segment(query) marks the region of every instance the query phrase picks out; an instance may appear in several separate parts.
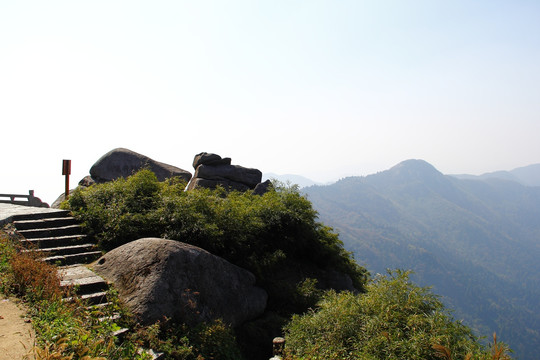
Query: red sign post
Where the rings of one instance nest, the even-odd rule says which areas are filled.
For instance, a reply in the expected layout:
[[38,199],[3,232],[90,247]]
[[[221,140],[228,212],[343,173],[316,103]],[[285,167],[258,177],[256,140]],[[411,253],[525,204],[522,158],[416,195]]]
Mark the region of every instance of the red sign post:
[[63,160],[62,175],[65,175],[65,199],[68,199],[69,195],[69,176],[71,173],[71,160]]

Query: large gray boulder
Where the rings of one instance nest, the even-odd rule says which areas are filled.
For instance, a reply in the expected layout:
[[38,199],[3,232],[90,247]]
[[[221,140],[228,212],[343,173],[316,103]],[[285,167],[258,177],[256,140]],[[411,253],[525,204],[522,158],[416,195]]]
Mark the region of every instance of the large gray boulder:
[[176,241],[154,238],[142,238],[117,248],[106,254],[94,264],[94,271],[112,283],[119,293],[120,298],[134,314],[138,316],[142,324],[150,324],[166,317],[175,321],[193,324],[220,318],[235,327],[262,314],[266,308],[267,295],[264,290],[255,286],[255,278],[253,274],[224,260],[198,247]]
[[188,182],[191,178],[191,173],[187,171],[174,166],[156,161],[146,156],[124,148],[118,148],[112,150],[101,157],[90,169],[90,176],[95,182],[100,183],[114,180],[122,177],[126,178],[141,169],[147,167],[156,174],[159,181],[163,181],[168,178],[175,177],[179,177]]

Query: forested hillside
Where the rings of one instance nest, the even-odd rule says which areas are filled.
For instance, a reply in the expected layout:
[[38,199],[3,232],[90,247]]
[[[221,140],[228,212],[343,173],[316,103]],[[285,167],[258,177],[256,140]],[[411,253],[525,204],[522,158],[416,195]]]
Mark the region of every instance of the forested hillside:
[[481,334],[496,332],[514,349],[517,359],[536,359],[534,353],[540,345],[540,235],[540,187],[531,187],[503,179],[466,180],[444,175],[423,160],[407,160],[386,171],[364,177],[349,177],[328,186],[314,186],[303,189],[325,223],[336,228],[347,249],[353,251],[358,264],[364,265],[373,273],[384,273],[386,268],[412,269],[415,273],[413,278],[421,285],[433,285],[435,293],[442,295],[445,303],[456,310],[456,317],[461,318]]

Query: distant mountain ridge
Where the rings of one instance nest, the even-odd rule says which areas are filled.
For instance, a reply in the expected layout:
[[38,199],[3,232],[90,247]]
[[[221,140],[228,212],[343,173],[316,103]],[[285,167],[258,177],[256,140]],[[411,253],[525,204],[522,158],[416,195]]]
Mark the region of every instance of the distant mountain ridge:
[[476,176],[464,174],[450,175],[460,179],[479,180],[483,180],[495,178],[518,182],[523,185],[530,186],[540,186],[540,164],[534,164],[523,167],[520,167],[510,171],[499,171],[491,172]]
[[[527,186],[540,186],[540,164],[533,164],[526,166],[517,168],[509,171],[503,170],[486,173],[480,175],[462,174],[450,174],[448,175],[459,179],[472,180],[501,179],[503,180],[514,181]],[[284,183],[296,184],[301,188],[317,185],[328,185],[334,183],[334,181],[324,183],[315,181],[304,176],[295,174],[284,174],[280,175],[275,173],[263,173],[263,181],[269,179],[275,179]],[[432,165],[426,162],[428,166],[434,169]],[[406,160],[405,162],[415,160]]]
[[[497,176],[471,179],[445,175],[424,160],[407,160],[385,171],[363,177],[349,177],[327,186],[313,186],[303,189],[319,214],[322,221],[338,230],[346,248],[354,253],[357,261],[374,273],[384,272],[386,268],[402,268],[415,270],[417,282],[424,286],[433,285],[436,293],[443,295],[444,301],[456,310],[456,315],[484,335],[489,335],[494,331],[515,350],[518,358],[532,359],[540,343],[540,236],[540,187],[529,186]],[[537,165],[508,173],[533,181]]]

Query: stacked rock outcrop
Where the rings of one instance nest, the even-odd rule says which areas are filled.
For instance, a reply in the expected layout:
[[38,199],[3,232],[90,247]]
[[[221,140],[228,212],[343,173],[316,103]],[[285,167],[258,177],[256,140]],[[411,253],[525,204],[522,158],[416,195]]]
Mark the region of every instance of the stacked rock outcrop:
[[210,188],[214,188],[221,186],[228,190],[236,190],[240,191],[255,190],[255,193],[263,194],[269,188],[270,182],[261,183],[262,177],[262,173],[259,169],[248,168],[237,165],[231,165],[231,159],[222,157],[216,154],[203,152],[196,155],[193,162],[193,166],[195,170],[194,175],[186,190],[191,190],[199,187]]

